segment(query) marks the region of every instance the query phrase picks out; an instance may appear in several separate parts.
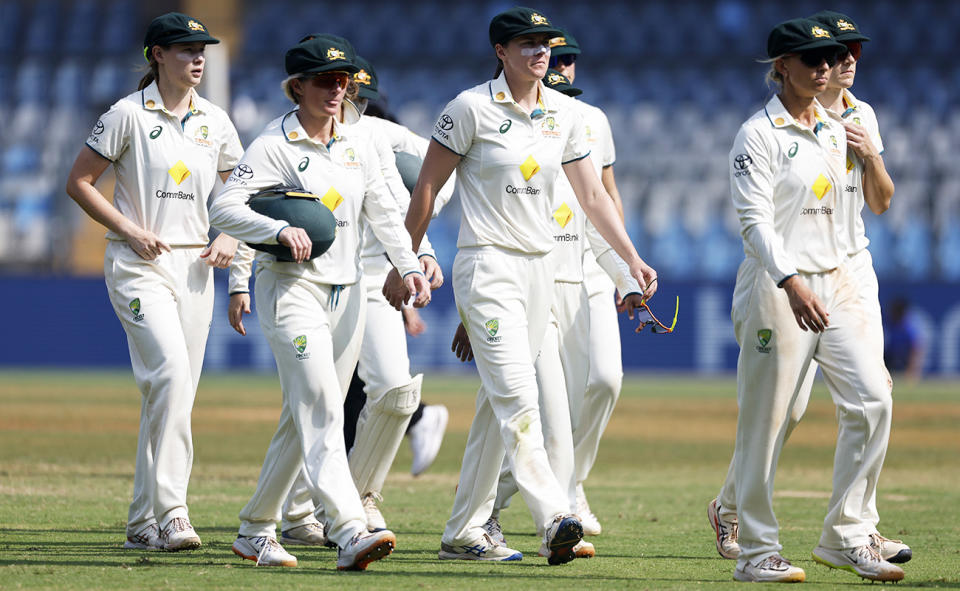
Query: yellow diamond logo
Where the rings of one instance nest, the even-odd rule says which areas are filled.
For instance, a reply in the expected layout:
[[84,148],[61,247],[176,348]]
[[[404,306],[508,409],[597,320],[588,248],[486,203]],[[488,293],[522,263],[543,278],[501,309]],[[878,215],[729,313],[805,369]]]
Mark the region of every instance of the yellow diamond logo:
[[553,213],[553,217],[563,229],[573,218],[573,212],[565,202]]
[[191,173],[182,160],[179,160],[168,172],[175,182],[179,185],[188,177],[189,177]]
[[540,166],[531,155],[519,166],[525,180],[528,181],[540,170]]
[[337,192],[335,188],[331,187],[321,198],[321,202],[333,212],[343,201],[342,196]]
[[812,190],[819,200],[823,198],[826,193],[832,188],[831,184],[825,176],[820,174],[812,186]]
[[846,166],[847,173],[848,172],[852,171],[854,167],[854,163],[848,155],[847,159]]

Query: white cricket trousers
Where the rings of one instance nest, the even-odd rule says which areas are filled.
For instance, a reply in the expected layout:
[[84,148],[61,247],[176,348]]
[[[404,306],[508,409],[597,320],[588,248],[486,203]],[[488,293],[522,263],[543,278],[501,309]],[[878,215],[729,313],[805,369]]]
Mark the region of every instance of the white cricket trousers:
[[[545,448],[551,468],[565,490],[569,500],[569,512],[576,513],[576,487],[572,417],[579,416],[587,381],[589,358],[587,340],[582,337],[589,327],[590,315],[587,293],[583,283],[555,282],[553,304],[541,348],[534,364],[539,392],[540,415]],[[518,490],[515,479],[504,461],[494,507],[498,511],[509,505],[509,500]]]
[[602,435],[610,419],[621,390],[623,374],[619,325],[614,296],[616,289],[612,281],[597,263],[592,251],[586,251],[584,258],[584,283],[589,299],[589,335],[587,341],[589,360],[588,380],[580,410],[573,414],[576,480],[579,485],[586,480],[596,460]]
[[140,423],[134,480],[133,500],[129,508],[127,532],[131,536],[156,521],[162,529],[175,517],[189,518],[186,498],[193,457],[191,413],[201,372],[206,342],[212,317],[214,297],[212,269],[199,257],[204,247],[175,248],[152,261],[143,260],[126,242],[110,241],[106,249],[104,271],[110,301],[126,333],[134,376],[142,396]]
[[784,290],[777,288],[758,260],[749,257],[740,265],[733,300],[733,324],[741,350],[738,362],[738,400],[739,410],[735,456],[736,503],[739,521],[740,563],[755,563],[779,551],[778,526],[772,507],[773,485],[778,460],[785,438],[792,407],[800,394],[811,360],[818,361],[837,410],[839,427],[833,474],[833,491],[820,540],[821,545],[835,550],[868,544],[874,526],[862,516],[880,472],[888,443],[892,408],[891,389],[878,347],[871,343],[882,343],[881,329],[873,320],[873,313],[860,307],[860,290],[849,260],[833,271],[799,275],[821,300],[829,315],[830,326],[821,334],[799,329]]
[[343,437],[342,383],[350,377],[356,364],[365,315],[362,283],[344,286],[339,293],[336,286],[315,283],[258,266],[255,291],[257,312],[261,326],[276,359],[282,392],[282,406],[278,427],[270,443],[253,497],[239,514],[241,535],[276,537],[276,523],[281,519],[281,507],[301,469],[311,494],[325,508],[329,538],[344,547],[353,535],[366,530],[365,515],[348,467]]
[[[883,345],[882,321],[878,290],[878,281],[872,262],[872,256],[866,248],[849,257],[850,272],[854,275],[860,298],[858,306],[869,314],[880,338],[879,342],[872,340],[862,345],[874,348],[874,353],[882,357]],[[802,381],[796,399],[792,405],[790,415],[784,437],[785,443],[802,418],[807,407],[816,373],[819,364],[812,360]],[[736,497],[734,473],[735,453],[728,468],[728,473],[718,496],[721,516],[727,519],[736,518]],[[876,480],[868,481],[868,488],[862,518],[873,525],[872,534],[876,532],[879,516],[876,506]],[[885,374],[889,379],[889,375],[884,367]]]
[[453,273],[454,292],[460,317],[468,333],[482,384],[477,397],[476,412],[468,437],[452,513],[441,540],[448,545],[472,544],[484,534],[482,526],[492,513],[504,452],[539,533],[555,516],[569,512],[566,491],[551,470],[545,449],[540,418],[534,360],[543,339],[552,301],[553,275],[549,256],[519,253],[492,246],[461,248],[455,258]]
[[[412,380],[409,371],[406,336],[401,313],[391,306],[382,293],[382,287],[389,272],[393,267],[385,255],[373,257],[362,257],[362,264],[365,296],[366,318],[360,350],[358,370],[360,377],[366,385],[367,405],[373,405],[390,390],[409,384]],[[283,506],[281,525],[283,531],[318,521],[312,496],[302,475],[295,482]],[[379,478],[368,486],[369,490],[358,490],[361,495],[370,492],[380,493],[385,479]],[[352,370],[346,382],[341,382],[342,393],[347,393]],[[382,459],[388,465],[392,464],[398,450],[394,449],[389,459]]]

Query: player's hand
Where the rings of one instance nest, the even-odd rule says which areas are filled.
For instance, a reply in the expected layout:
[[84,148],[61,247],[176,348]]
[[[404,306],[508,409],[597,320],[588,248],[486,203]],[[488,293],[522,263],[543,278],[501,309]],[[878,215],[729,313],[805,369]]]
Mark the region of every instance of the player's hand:
[[425,277],[429,280],[431,289],[439,289],[443,284],[444,279],[442,270],[435,258],[428,255],[426,255],[419,258],[421,269]]
[[398,311],[402,310],[403,306],[409,298],[406,286],[395,267],[388,273],[382,289],[382,293],[389,303]]
[[416,308],[422,308],[429,304],[431,300],[431,289],[430,284],[421,273],[411,272],[406,275],[403,279],[404,285],[408,293],[407,297],[404,301],[408,301],[410,296],[414,296],[413,306]]
[[782,286],[787,294],[792,311],[800,328],[805,331],[810,330],[816,333],[822,333],[829,324],[829,315],[825,310],[820,300],[807,285],[799,275],[794,275],[787,279]]
[[236,252],[239,242],[235,239],[226,234],[222,233],[200,254],[200,259],[206,259],[206,262],[209,266],[223,269],[229,267]]
[[228,316],[229,322],[236,332],[244,336],[247,335],[243,323],[243,314],[251,314],[250,299],[249,293],[237,293],[230,296],[230,300],[228,306]]
[[634,320],[634,310],[641,307],[645,303],[646,299],[642,294],[632,293],[623,298],[617,295],[617,309],[618,313],[626,312],[630,320]]
[[637,262],[630,265],[630,271],[631,275],[638,283],[643,292],[643,297],[645,301],[650,299],[657,292],[657,272],[638,257]]
[[474,357],[468,334],[464,326],[461,322],[456,329],[451,349],[455,354],[455,356],[463,362],[473,361]]
[[408,307],[403,307],[401,311],[405,328],[408,334],[414,337],[419,336],[425,332],[427,326],[416,308]]
[[290,248],[292,257],[296,263],[302,263],[308,259],[312,250],[312,243],[305,229],[288,226],[279,233],[278,242]]
[[154,260],[158,257],[165,251],[170,253],[171,247],[159,239],[159,237],[152,232],[138,227],[133,227],[124,237],[129,246],[144,260]]
[[847,146],[854,151],[854,153],[862,159],[865,160],[881,156],[870,139],[866,130],[863,126],[844,121],[844,126],[847,136]]

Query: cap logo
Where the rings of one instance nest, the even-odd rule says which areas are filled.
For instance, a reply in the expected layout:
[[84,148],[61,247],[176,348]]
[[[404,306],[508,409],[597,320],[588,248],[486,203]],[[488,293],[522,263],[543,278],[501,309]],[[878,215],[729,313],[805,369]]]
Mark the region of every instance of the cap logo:
[[372,82],[371,76],[364,70],[362,69],[354,75],[355,82],[369,86]]
[[836,26],[838,30],[845,31],[855,31],[856,27],[851,23],[843,19],[836,20]]
[[190,20],[187,24],[188,28],[194,31],[198,31],[203,32],[205,31],[204,27],[201,24],[194,20]]
[[530,17],[531,23],[535,25],[549,25],[547,18],[543,16],[538,13],[532,13]]
[[562,37],[556,37],[549,40],[549,47],[553,48],[560,46],[566,46],[567,44],[566,38],[561,36]]
[[345,54],[343,51],[334,47],[332,47],[327,50],[327,59],[331,61],[336,60],[346,60]]
[[553,86],[564,83],[568,83],[566,78],[562,75],[558,73],[549,73],[547,81],[549,85]]
[[817,26],[813,26],[811,30],[812,36],[818,38],[830,38],[831,36],[829,32],[821,27]]

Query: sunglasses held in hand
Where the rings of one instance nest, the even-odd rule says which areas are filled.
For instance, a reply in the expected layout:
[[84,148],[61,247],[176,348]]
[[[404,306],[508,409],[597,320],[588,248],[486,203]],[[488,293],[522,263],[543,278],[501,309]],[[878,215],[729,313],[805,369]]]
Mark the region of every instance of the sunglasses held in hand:
[[677,322],[679,303],[679,295],[676,298],[675,310],[671,324],[668,326],[661,322],[653,313],[645,300],[636,311],[639,320],[639,324],[635,330],[636,333],[640,333],[645,327],[650,326],[651,330],[654,334],[667,334],[673,332]]

